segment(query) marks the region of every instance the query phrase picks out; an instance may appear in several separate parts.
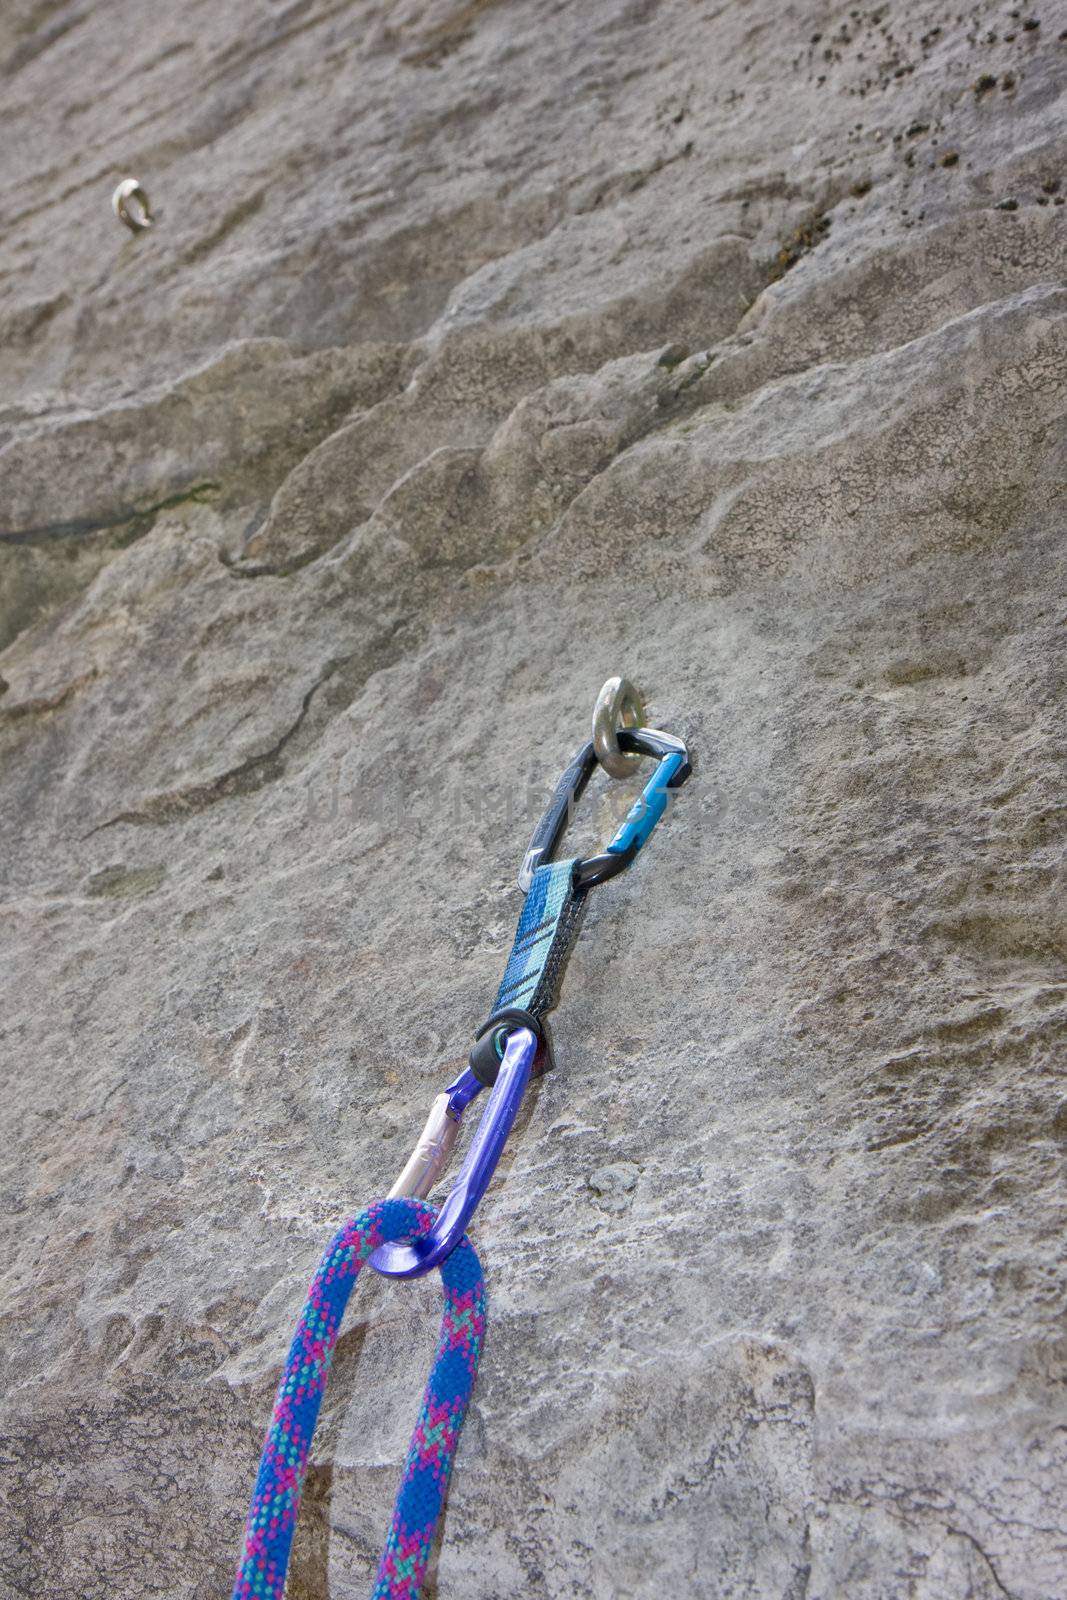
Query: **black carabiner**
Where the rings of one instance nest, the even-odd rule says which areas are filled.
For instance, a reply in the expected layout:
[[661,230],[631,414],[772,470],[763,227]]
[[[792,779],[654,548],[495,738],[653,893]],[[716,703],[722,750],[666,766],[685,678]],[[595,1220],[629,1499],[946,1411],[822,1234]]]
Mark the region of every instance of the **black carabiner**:
[[[631,753],[655,758],[659,764],[605,852],[575,862],[574,887],[583,890],[612,877],[629,865],[645,842],[668,805],[668,791],[678,789],[692,773],[686,744],[675,737],[650,728],[618,729],[619,748]],[[562,775],[545,812],[536,827],[518,875],[519,888],[528,893],[537,868],[551,861],[573,812],[598,762],[591,740],[581,746]]]

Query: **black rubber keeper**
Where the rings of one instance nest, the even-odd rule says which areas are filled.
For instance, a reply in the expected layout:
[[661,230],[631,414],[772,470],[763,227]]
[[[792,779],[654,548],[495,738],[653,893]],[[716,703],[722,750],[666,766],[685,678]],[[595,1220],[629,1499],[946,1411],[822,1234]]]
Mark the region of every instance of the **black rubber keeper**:
[[483,1086],[491,1088],[498,1076],[502,1050],[497,1050],[497,1035],[502,1028],[506,1030],[505,1037],[520,1027],[530,1028],[539,1041],[533,1068],[534,1075],[540,1076],[554,1065],[550,1038],[543,1020],[518,1007],[505,1007],[493,1013],[477,1031],[475,1044],[470,1052],[469,1067]]

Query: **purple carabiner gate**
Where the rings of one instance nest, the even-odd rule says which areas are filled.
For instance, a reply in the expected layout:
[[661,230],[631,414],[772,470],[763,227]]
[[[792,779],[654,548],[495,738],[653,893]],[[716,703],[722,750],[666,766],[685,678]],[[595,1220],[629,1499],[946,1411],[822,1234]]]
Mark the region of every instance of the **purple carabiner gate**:
[[[522,1026],[508,1036],[497,1078],[459,1174],[431,1229],[406,1244],[384,1243],[369,1257],[370,1266],[387,1277],[410,1278],[420,1276],[438,1266],[460,1243],[474,1212],[489,1185],[528,1084],[538,1045],[536,1034]],[[461,1090],[465,1079],[473,1076],[467,1070],[453,1088]]]

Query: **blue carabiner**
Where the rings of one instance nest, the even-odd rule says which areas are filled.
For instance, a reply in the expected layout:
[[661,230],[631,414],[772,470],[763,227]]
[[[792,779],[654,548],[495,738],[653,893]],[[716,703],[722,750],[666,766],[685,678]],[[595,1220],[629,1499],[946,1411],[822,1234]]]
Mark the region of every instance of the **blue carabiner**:
[[[622,751],[656,758],[658,765],[609,845],[602,853],[575,862],[574,888],[581,891],[612,877],[630,864],[666,810],[670,791],[680,788],[692,773],[686,744],[676,737],[648,728],[620,728],[616,734]],[[571,815],[597,764],[594,746],[590,740],[579,749],[562,776],[532,838],[518,876],[519,888],[528,893],[537,868],[552,860]]]
[[[369,1257],[370,1265],[384,1276],[403,1278],[420,1276],[440,1264],[460,1243],[476,1208],[489,1185],[528,1084],[538,1046],[538,1038],[530,1028],[521,1027],[509,1035],[495,1083],[457,1179],[430,1229],[406,1244],[384,1243]],[[468,1067],[456,1080],[448,1092],[455,1116],[482,1087]]]

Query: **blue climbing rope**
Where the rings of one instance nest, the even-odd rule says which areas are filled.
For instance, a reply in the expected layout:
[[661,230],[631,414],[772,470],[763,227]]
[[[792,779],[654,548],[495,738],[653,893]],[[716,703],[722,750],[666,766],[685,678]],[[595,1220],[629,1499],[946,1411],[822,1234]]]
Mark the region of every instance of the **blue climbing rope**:
[[[312,1282],[280,1382],[246,1524],[244,1547],[231,1600],[281,1600],[312,1440],[345,1307],[363,1264],[380,1244],[410,1239],[428,1230],[437,1214],[434,1207],[418,1199],[394,1199],[375,1203],[336,1233]],[[484,1336],[486,1303],[483,1274],[474,1249],[465,1238],[441,1266],[444,1306],[436,1354],[409,1449],[373,1594],[374,1600],[415,1600],[424,1576],[475,1377]]]

